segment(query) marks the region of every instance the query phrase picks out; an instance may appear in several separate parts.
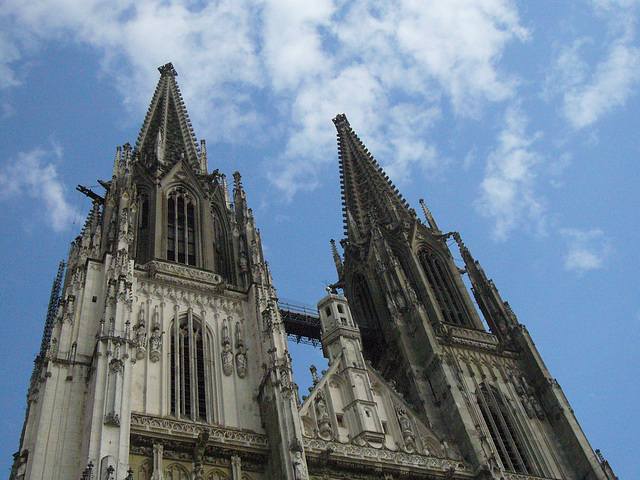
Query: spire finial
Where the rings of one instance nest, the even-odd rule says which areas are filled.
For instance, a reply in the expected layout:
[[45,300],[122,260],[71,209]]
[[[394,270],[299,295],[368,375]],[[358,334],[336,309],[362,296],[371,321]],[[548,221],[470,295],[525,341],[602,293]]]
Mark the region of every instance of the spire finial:
[[158,66],[158,70],[161,74],[162,75],[166,75],[177,76],[178,74],[173,65],[171,62],[169,62],[165,64],[159,67]]
[[426,205],[424,199],[420,199],[419,202],[421,204],[425,218],[432,229],[436,231],[440,231],[439,230],[433,217],[431,212],[427,206]]
[[342,276],[343,266],[342,260],[338,251],[335,240],[331,239],[330,241],[333,259],[335,264],[339,279]]
[[234,184],[236,190],[240,191],[242,190],[242,186],[241,175],[239,171],[233,172]]
[[345,114],[343,112],[342,114],[338,114],[334,119],[333,117],[333,121],[337,128],[338,127],[344,125],[349,126],[349,123],[347,118]]

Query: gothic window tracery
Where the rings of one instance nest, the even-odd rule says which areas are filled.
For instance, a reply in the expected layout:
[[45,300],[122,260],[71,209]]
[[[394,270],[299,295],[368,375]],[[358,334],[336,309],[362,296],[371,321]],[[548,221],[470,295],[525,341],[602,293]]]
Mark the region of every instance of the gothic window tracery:
[[191,195],[182,187],[178,187],[169,193],[167,207],[167,258],[168,260],[189,265],[196,265],[196,214],[195,201]]
[[201,322],[189,313],[181,317],[174,325],[170,343],[170,362],[171,368],[170,379],[171,397],[170,404],[171,414],[177,417],[182,417],[196,421],[197,420],[207,421],[208,406],[207,399],[207,374],[205,370],[205,335]]
[[418,252],[420,263],[423,269],[442,315],[445,322],[460,325],[471,326],[469,316],[457,290],[454,284],[454,280],[448,268],[440,257],[424,248]]
[[147,259],[149,254],[150,220],[150,202],[148,193],[143,192],[138,195],[137,210],[137,224],[136,247],[136,258],[141,262]]
[[380,323],[377,315],[376,310],[369,287],[365,278],[361,273],[357,273],[354,277],[353,282],[353,295],[354,299],[353,304],[354,308],[359,315],[356,317],[364,328],[372,328],[380,331]]
[[150,460],[146,460],[141,464],[139,468],[137,480],[151,480],[152,472],[152,463]]
[[231,267],[231,256],[229,246],[227,240],[228,236],[227,231],[217,210],[212,208],[213,212],[214,255],[215,263],[215,271],[221,275],[230,282],[233,282]]
[[525,449],[524,439],[516,427],[514,419],[499,391],[494,387],[482,383],[477,390],[477,399],[481,414],[488,429],[504,469],[512,472],[526,474],[534,474],[530,460]]
[[187,470],[182,466],[178,464],[173,464],[166,468],[164,472],[164,480],[190,480],[190,476]]

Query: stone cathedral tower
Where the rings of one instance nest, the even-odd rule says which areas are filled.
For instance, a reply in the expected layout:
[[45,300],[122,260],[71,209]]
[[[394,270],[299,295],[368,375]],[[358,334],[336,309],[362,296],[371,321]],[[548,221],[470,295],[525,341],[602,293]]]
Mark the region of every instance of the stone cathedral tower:
[[[607,462],[592,450],[558,384],[552,379],[528,334],[456,233],[442,233],[424,204],[425,224],[410,209],[352,130],[344,114],[333,119],[338,132],[346,237],[341,243],[343,256],[332,241],[338,281],[318,304],[318,316],[281,309],[238,172],[230,196],[224,174],[209,171],[205,143],[196,143],[171,63],[159,68],[161,76],[135,148],[127,144],[117,149],[111,181],[103,182],[104,196],[82,188],[94,201],[83,231],[71,247],[62,286],[60,270],[28,394],[27,416],[10,480],[181,480],[510,479],[616,480]],[[287,333],[319,340],[330,367],[319,376],[312,366],[313,386],[300,403],[287,346]],[[458,270],[445,241],[456,240],[466,267]],[[461,277],[467,275],[480,312],[476,309]]]
[[104,197],[88,192],[95,200],[81,236],[72,244],[60,302],[47,349],[38,363],[28,396],[28,412],[13,476],[19,479],[122,479],[185,480],[194,478],[248,480],[261,478],[294,479],[296,470],[306,473],[296,392],[282,324],[268,267],[263,257],[260,236],[247,203],[239,172],[234,174],[234,187],[231,202],[224,174],[208,171],[205,143],[197,144],[176,80],[176,73],[171,63],[160,68],[161,76],[135,147],[127,145],[117,149],[111,181],[101,183],[106,192]]

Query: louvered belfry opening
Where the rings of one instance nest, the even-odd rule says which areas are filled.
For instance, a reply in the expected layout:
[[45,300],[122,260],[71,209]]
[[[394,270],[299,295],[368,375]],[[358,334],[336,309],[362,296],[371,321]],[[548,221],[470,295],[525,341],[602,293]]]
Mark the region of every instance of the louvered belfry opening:
[[469,327],[473,327],[468,314],[459,293],[453,284],[453,279],[451,274],[444,262],[435,254],[423,248],[418,254],[418,258],[433,292],[439,309],[441,311],[444,322]]
[[505,469],[512,472],[526,474],[534,474],[525,450],[521,436],[516,427],[513,419],[500,393],[492,386],[487,387],[483,382],[478,389],[477,399],[479,407],[501,461]]
[[149,195],[145,192],[138,195],[138,214],[137,225],[136,248],[136,258],[139,263],[143,263],[149,258],[150,252],[150,210]]
[[176,188],[168,195],[167,212],[167,260],[173,261],[184,264],[195,266],[197,261],[196,242],[195,243],[196,233],[195,201],[187,191],[181,188]]

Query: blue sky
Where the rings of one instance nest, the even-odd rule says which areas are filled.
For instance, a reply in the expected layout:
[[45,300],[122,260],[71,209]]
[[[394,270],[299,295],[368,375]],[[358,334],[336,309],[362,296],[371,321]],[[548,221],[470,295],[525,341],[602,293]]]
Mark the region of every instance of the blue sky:
[[[359,1],[317,0],[303,4],[291,0],[149,1],[2,0],[0,10],[0,230],[0,330],[3,420],[0,441],[0,472],[7,472],[22,427],[28,378],[39,346],[51,282],[70,242],[79,231],[90,202],[74,190],[76,184],[91,186],[109,178],[116,146],[135,141],[158,78],[157,67],[172,60],[198,139],[206,138],[210,165],[228,176],[239,170],[259,227],[280,297],[315,305],[335,278],[328,240],[343,236],[335,132],[330,119],[342,112],[415,209],[423,197],[443,231],[457,231],[531,333],[550,370],[563,387],[593,447],[601,449],[620,478],[640,478],[637,456],[640,354],[638,278],[639,199],[640,57],[638,30],[640,0],[513,1],[503,0]],[[308,382],[307,359],[296,356],[298,383]]]

